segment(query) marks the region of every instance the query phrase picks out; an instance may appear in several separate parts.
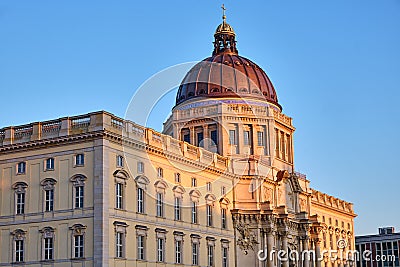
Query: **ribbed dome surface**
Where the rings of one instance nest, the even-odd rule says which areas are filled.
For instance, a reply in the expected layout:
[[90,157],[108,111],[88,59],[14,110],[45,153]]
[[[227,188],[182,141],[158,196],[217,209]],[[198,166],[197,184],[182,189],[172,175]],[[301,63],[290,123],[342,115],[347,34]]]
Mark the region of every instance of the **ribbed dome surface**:
[[261,99],[280,107],[274,87],[267,75],[260,67],[250,60],[235,53],[219,53],[202,61],[194,66],[186,75],[179,88],[176,99],[176,105],[193,98],[200,97],[216,97],[252,98]]

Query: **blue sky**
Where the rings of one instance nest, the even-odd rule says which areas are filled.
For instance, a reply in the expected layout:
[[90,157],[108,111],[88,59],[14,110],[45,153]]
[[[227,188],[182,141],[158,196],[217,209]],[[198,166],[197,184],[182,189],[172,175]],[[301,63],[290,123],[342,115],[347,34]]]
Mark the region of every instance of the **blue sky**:
[[[314,188],[353,202],[358,216],[356,220],[356,234],[376,233],[378,226],[394,226],[400,230],[400,216],[397,205],[400,182],[398,150],[399,111],[398,107],[400,76],[400,0],[373,1],[369,0],[288,1],[238,1],[226,0],[228,21],[236,30],[239,53],[253,60],[265,70],[274,84],[285,113],[293,118],[297,129],[295,137],[296,169],[307,174]],[[26,123],[85,113],[97,110],[106,110],[122,117],[132,95],[141,84],[155,73],[176,64],[203,59],[211,54],[213,33],[221,18],[221,1],[73,1],[12,1],[0,0],[0,127]],[[159,130],[174,102],[174,93],[169,93],[159,104],[151,117],[150,126]]]

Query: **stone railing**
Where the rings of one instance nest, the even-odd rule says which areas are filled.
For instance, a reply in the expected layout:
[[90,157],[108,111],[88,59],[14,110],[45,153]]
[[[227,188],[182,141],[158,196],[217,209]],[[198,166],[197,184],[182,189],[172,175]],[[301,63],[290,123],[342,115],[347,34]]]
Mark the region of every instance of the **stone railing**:
[[320,204],[347,212],[353,213],[354,212],[353,208],[353,204],[337,198],[321,192],[316,190],[312,189],[312,201],[317,203]]
[[282,122],[283,123],[291,126],[292,124],[292,118],[287,116],[284,114],[274,109],[269,109],[272,110],[273,117],[278,121]]
[[18,126],[12,126],[0,129],[0,147],[15,144],[21,144],[27,142],[32,142],[46,139],[106,130],[106,131],[121,135],[125,138],[144,143],[149,146],[164,150],[166,154],[172,154],[219,168],[225,170],[228,166],[228,160],[224,157],[201,148],[173,138],[158,132],[152,129],[138,125],[130,121],[119,118],[107,112],[101,111],[79,116],[62,118],[54,120],[41,122],[36,122],[28,125]]

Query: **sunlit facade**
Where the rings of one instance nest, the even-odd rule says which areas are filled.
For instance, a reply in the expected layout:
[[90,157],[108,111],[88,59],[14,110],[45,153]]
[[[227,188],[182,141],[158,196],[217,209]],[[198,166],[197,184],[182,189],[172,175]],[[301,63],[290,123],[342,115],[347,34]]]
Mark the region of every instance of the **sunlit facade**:
[[259,259],[261,249],[267,252],[282,250],[288,252],[314,250],[317,256],[323,256],[324,249],[338,249],[338,242],[345,240],[346,245],[339,249],[346,251],[354,249],[354,213],[352,204],[310,188],[310,183],[305,175],[295,172],[293,135],[295,130],[291,118],[283,113],[273,85],[263,70],[249,59],[239,56],[236,46],[235,33],[224,17],[223,23],[216,29],[213,55],[189,71],[178,91],[176,103],[162,133],[144,127],[102,111],[77,116],[0,129],[0,266],[18,265],[33,266],[239,266],[302,266],[306,267],[333,266],[350,266],[353,262],[344,260],[333,262],[326,257],[322,260],[302,259],[285,261],[275,256],[265,261]]

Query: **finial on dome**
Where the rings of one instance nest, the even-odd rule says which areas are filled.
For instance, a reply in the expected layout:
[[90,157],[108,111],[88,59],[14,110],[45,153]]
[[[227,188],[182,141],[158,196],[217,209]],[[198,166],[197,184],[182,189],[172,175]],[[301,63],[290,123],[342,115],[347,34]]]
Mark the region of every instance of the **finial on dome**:
[[225,13],[226,9],[223,3],[221,7],[222,9],[223,14],[222,18],[224,22],[226,21],[226,17]]

